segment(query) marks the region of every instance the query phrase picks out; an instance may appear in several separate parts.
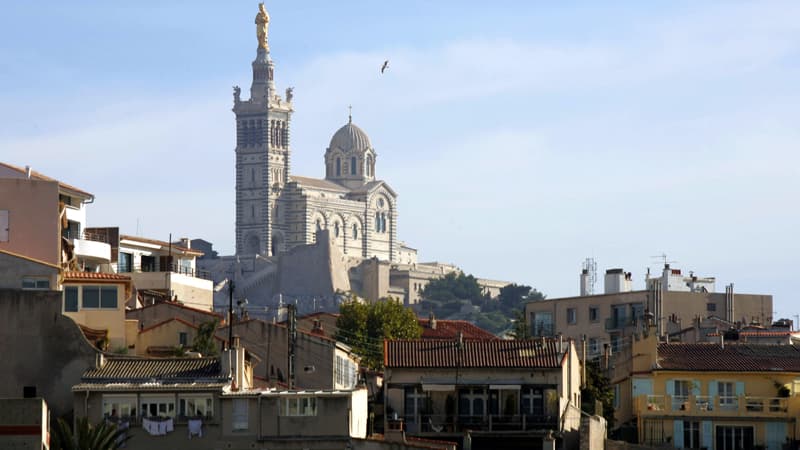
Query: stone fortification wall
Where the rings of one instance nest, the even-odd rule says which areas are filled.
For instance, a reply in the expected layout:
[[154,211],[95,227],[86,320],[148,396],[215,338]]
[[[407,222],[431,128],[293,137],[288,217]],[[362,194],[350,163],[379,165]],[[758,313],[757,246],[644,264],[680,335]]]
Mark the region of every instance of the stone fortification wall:
[[278,292],[288,297],[310,297],[314,296],[329,297],[337,291],[347,292],[351,290],[344,257],[339,250],[331,244],[330,236],[328,230],[317,231],[317,240],[316,244],[299,246],[280,256],[278,263]]

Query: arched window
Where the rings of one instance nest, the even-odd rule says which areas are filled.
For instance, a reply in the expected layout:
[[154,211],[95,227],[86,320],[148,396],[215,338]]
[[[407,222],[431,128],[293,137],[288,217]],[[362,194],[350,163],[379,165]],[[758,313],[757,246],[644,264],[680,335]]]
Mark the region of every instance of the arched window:
[[321,231],[322,229],[322,223],[320,219],[317,219],[316,222],[316,229],[317,231]]
[[380,214],[381,213],[377,212],[375,214],[375,230],[376,232],[380,232]]
[[355,224],[353,224],[352,227],[352,239],[355,240],[358,238],[358,226]]
[[372,170],[371,166],[372,162],[372,159],[370,155],[367,155],[366,160],[365,168],[366,174],[366,176],[372,176]]
[[341,176],[341,161],[339,157],[337,157],[335,163],[336,167],[335,169],[336,175],[337,177]]
[[350,171],[351,175],[355,175],[357,174],[356,169],[356,157],[352,156],[354,157],[351,157],[350,167]]
[[253,168],[251,168],[251,182],[254,183],[255,183],[255,169]]
[[336,222],[334,226],[334,234],[336,238],[338,238],[340,234],[340,226],[339,222]]

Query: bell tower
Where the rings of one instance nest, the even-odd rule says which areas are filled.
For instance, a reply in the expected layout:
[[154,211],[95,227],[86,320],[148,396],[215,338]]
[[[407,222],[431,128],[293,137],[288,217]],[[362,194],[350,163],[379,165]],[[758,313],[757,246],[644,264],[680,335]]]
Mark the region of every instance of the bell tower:
[[241,88],[234,86],[234,103],[233,108],[236,124],[236,254],[270,256],[281,249],[273,241],[273,232],[285,227],[279,219],[278,199],[289,177],[290,157],[289,133],[292,110],[292,88],[286,89],[286,98],[282,98],[276,91],[274,79],[274,65],[269,53],[268,36],[269,16],[262,2],[255,20],[258,45],[255,59],[252,63],[252,80],[249,99],[241,100]]

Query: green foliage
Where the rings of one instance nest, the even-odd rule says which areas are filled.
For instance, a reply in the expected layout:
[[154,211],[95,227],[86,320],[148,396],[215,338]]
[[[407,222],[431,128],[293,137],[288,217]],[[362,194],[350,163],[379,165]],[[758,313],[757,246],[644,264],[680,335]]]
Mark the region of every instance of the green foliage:
[[383,367],[383,339],[414,339],[420,337],[422,331],[412,310],[403,306],[399,301],[392,299],[385,299],[372,303],[363,303],[353,299],[340,304],[340,315],[337,321],[337,339],[353,348],[354,352],[362,356],[362,366],[378,369]]
[[454,319],[471,321],[480,327],[498,335],[508,332],[515,336],[527,336],[529,331],[516,328],[524,325],[524,320],[510,320],[517,316],[525,316],[518,311],[524,311],[526,302],[545,299],[545,295],[530,286],[511,284],[501,288],[499,296],[493,300],[484,294],[475,277],[461,273],[451,273],[442,278],[431,281],[422,292],[423,299],[420,303],[420,309],[423,313],[432,312],[436,317],[444,319]]
[[214,320],[200,324],[196,335],[193,342],[192,350],[198,352],[204,356],[216,356],[218,353],[218,348],[215,341],[215,335],[219,322],[216,318]]
[[595,401],[599,400],[602,405],[603,411],[603,416],[607,421],[609,429],[613,427],[614,423],[613,390],[609,379],[603,372],[598,361],[586,361],[586,386],[581,391],[581,398],[582,402],[581,409],[588,414],[595,414]]
[[92,425],[85,416],[77,420],[75,432],[73,432],[70,427],[63,419],[59,418],[55,424],[55,429],[53,430],[50,449],[53,450],[115,450],[121,447],[131,436],[120,437],[125,434],[125,430],[118,430],[116,425],[107,423],[102,421],[96,425]]
[[523,340],[531,338],[531,331],[528,325],[524,311],[525,310],[514,310],[513,314],[512,327],[509,333],[512,338],[518,340]]
[[452,272],[441,278],[432,280],[426,285],[421,295],[426,299],[442,302],[454,300],[479,300],[484,297],[482,290],[475,277],[471,275],[465,275],[461,272],[458,273]]

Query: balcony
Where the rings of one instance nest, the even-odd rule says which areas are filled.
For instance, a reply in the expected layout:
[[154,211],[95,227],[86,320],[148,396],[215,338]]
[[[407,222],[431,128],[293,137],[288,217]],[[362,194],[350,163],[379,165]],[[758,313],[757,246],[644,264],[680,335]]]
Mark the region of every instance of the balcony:
[[557,416],[537,415],[497,415],[475,416],[451,416],[430,414],[407,415],[403,417],[405,431],[412,434],[423,435],[435,435],[445,433],[462,433],[466,430],[475,431],[500,432],[531,432],[539,430],[554,429],[558,428],[558,420]]
[[616,317],[607,318],[605,324],[605,329],[608,331],[613,330],[617,330],[622,329],[626,327],[635,325],[636,323],[634,317],[624,316],[618,316]]
[[76,232],[72,230],[64,230],[62,236],[67,239],[74,247],[74,253],[76,258],[98,263],[109,263],[111,259],[111,247],[104,235],[85,232]]
[[640,395],[636,400],[636,409],[638,414],[643,417],[652,416],[690,416],[694,414],[706,416],[711,415],[721,417],[784,417],[788,414],[789,398],[780,397],[732,396],[696,396],[692,395],[683,397],[664,395]]

